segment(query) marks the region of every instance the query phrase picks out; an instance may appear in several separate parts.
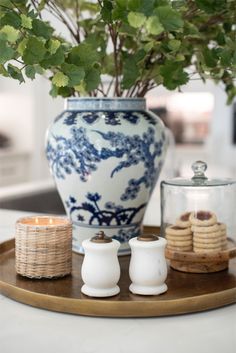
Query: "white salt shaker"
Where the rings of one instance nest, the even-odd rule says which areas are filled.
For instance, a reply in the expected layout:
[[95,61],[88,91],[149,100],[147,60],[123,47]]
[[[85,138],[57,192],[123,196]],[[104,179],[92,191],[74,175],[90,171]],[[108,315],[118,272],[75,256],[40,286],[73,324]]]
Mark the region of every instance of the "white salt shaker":
[[168,288],[165,282],[167,275],[167,265],[165,257],[165,248],[167,243],[166,239],[150,234],[144,234],[140,236],[132,239],[129,242],[131,249],[131,258],[130,262],[129,271],[130,278],[132,282],[129,288],[131,292],[135,294],[146,295],[157,295],[166,292]]
[[119,280],[120,276],[120,267],[117,254],[120,244],[117,240],[112,239],[108,237],[101,231],[94,237],[90,239],[83,241],[82,245],[84,249],[85,253],[84,260],[82,266],[81,272],[84,283],[81,289],[82,293],[94,297],[106,297],[113,296],[119,293],[120,289],[117,284]]

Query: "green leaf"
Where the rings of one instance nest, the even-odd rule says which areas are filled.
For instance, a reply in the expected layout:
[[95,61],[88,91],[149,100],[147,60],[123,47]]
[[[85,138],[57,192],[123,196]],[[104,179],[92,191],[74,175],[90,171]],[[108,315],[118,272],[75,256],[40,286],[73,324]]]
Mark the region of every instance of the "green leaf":
[[55,54],[59,47],[60,47],[61,43],[59,40],[55,39],[51,39],[49,42],[49,46],[48,47],[50,54]]
[[127,21],[127,12],[128,14],[126,7],[122,7],[118,5],[118,6],[115,7],[112,11],[112,20],[118,20],[122,21],[122,23],[128,22]]
[[163,64],[160,69],[160,74],[162,75],[163,79],[163,84],[167,89],[172,90],[173,90],[182,85],[187,83],[189,79],[188,75],[183,69],[179,62],[177,62],[167,61],[164,66]]
[[233,59],[233,54],[231,50],[223,49],[220,54],[219,56],[220,58],[221,64],[226,67],[231,65],[232,57]]
[[3,64],[14,57],[14,55],[15,51],[10,47],[9,46],[6,41],[0,39],[0,64]]
[[217,34],[216,40],[219,45],[225,45],[226,41],[225,43],[225,36],[223,32],[222,31],[218,31],[220,32]]
[[32,29],[32,20],[31,18],[26,16],[25,14],[21,14],[21,21],[22,27],[23,27],[27,29]]
[[[151,15],[153,12],[154,6],[157,1],[162,3],[164,0],[128,0],[127,2],[128,4],[128,9],[131,11],[144,13],[143,14],[146,16],[151,16]],[[165,5],[168,0],[166,0],[164,1]]]
[[32,80],[35,79],[36,71],[34,67],[35,66],[29,65],[27,67],[26,65],[25,72],[26,76]]
[[139,76],[139,71],[136,63],[134,59],[135,58],[129,57],[125,60],[123,67],[123,75],[122,86],[124,89],[128,89],[132,87],[135,83]]
[[165,30],[164,29],[164,28],[160,22],[158,17],[156,16],[153,16],[149,17],[146,23],[146,27],[148,32],[149,33],[153,35],[158,35]]
[[34,19],[32,23],[32,32],[38,37],[42,37],[46,39],[50,39],[54,30],[53,29],[52,27],[43,21],[38,19]]
[[202,53],[203,53],[204,60],[207,67],[214,68],[217,64],[217,57],[216,53],[212,50],[208,48],[204,48],[206,49],[203,49]]
[[102,18],[105,22],[109,22],[108,23],[112,21],[112,8],[113,10],[112,2],[108,0],[103,0],[103,5],[101,10],[101,14]]
[[61,72],[57,72],[54,76],[52,80],[52,82],[55,86],[59,87],[63,87],[67,86],[69,82],[69,78]]
[[146,19],[145,15],[141,14],[143,13],[134,12],[130,12],[128,15],[128,21],[131,26],[135,28],[139,28],[144,24]]
[[154,47],[156,45],[154,41],[151,41],[149,42],[144,45],[144,49],[147,53],[151,51]]
[[136,35],[136,31],[135,28],[131,27],[128,23],[122,23],[118,30],[119,33],[131,36],[135,36]]
[[44,73],[44,69],[39,65],[35,64],[34,67],[37,74],[42,75]]
[[115,71],[114,54],[112,53],[105,55],[104,59],[103,57],[102,68],[102,74],[107,74],[111,76],[115,76]]
[[174,31],[178,30],[183,27],[184,23],[181,17],[180,13],[175,10],[174,10],[169,6],[161,6],[156,9],[156,13],[158,16],[161,23],[165,29],[165,30],[170,31]]
[[59,95],[65,98],[70,97],[74,95],[74,89],[69,87],[59,87],[58,90],[58,95]]
[[178,53],[175,58],[177,62],[178,61],[184,61],[185,60],[185,56],[182,54]]
[[51,55],[50,52],[47,52],[42,61],[40,61],[41,66],[46,69],[52,67],[54,67],[60,65],[64,62],[65,58],[64,54],[64,50],[62,46],[60,46],[55,53]]
[[85,96],[89,95],[88,94],[86,90],[85,83],[86,82],[81,82],[81,84],[79,85],[74,86],[75,91],[80,93],[80,95]]
[[41,0],[39,6],[38,5],[38,10],[41,11],[43,10],[47,2],[47,0]]
[[97,88],[101,81],[100,77],[100,73],[98,69],[93,68],[87,72],[85,78],[84,78],[86,90],[88,92],[93,90]]
[[27,43],[22,57],[24,62],[28,65],[36,64],[38,63],[44,58],[46,51],[44,44],[44,42],[39,39],[35,37],[30,37],[27,41]]
[[4,16],[0,18],[0,27],[3,27],[4,25],[8,25],[13,27],[17,29],[20,28],[21,24],[21,19],[19,15],[15,12],[12,10],[11,12],[7,12]]
[[3,77],[8,77],[9,76],[8,72],[5,68],[3,64],[0,64],[0,75],[5,76]]
[[[4,8],[12,9],[13,7],[13,5],[11,1],[9,0],[0,0],[0,5],[4,6],[3,7],[4,11],[6,9]],[[0,11],[1,10],[1,6],[0,7]]]
[[24,51],[27,45],[28,40],[26,38],[22,40],[19,44],[17,48],[17,52],[22,56],[23,56]]
[[17,80],[21,83],[24,82],[24,78],[20,69],[15,66],[11,64],[8,64],[8,72],[11,78],[12,76],[12,78]]
[[62,70],[64,74],[69,77],[69,82],[68,86],[71,87],[78,85],[79,85],[84,78],[85,77],[85,73],[84,69],[73,64],[69,64],[66,63],[62,64]]
[[117,5],[119,5],[121,8],[125,8],[126,10],[127,4],[127,0],[117,0],[115,1]]
[[181,45],[181,41],[179,40],[173,39],[168,42],[168,46],[171,51],[177,51],[180,47]]
[[13,43],[15,43],[17,40],[19,35],[19,31],[13,27],[8,25],[5,25],[0,31],[0,37],[1,39],[2,35],[4,35],[8,42]]
[[195,1],[197,5],[200,9],[205,11],[207,13],[213,13],[219,11],[221,11],[225,9],[227,5],[227,0],[195,0]]
[[99,54],[91,45],[84,43],[81,44],[73,48],[72,49],[68,57],[68,61],[73,64],[87,68],[92,67],[95,63],[95,62],[99,61]]
[[58,96],[58,87],[57,87],[54,85],[53,84],[49,93],[53,98],[54,98]]

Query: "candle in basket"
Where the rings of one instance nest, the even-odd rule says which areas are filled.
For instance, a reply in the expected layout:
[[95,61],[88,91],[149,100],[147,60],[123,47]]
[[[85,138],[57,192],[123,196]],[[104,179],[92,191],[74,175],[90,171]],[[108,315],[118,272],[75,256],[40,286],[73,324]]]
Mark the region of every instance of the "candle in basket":
[[51,216],[37,216],[33,217],[26,217],[19,219],[16,223],[15,245],[16,263],[16,272],[21,275],[31,278],[46,278],[61,277],[71,273],[72,263],[72,224],[67,218]]

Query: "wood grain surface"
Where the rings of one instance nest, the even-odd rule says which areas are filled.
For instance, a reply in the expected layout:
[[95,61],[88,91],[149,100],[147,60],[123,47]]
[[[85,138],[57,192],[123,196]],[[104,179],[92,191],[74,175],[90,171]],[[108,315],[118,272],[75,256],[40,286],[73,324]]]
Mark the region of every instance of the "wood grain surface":
[[[16,274],[15,267],[14,239],[0,244],[0,292],[4,295],[20,302],[36,307],[56,311],[91,316],[118,317],[151,317],[196,312],[215,308],[234,303],[236,302],[236,263],[235,259],[231,260],[228,269],[220,272],[208,274],[195,274],[179,272],[169,268],[167,281],[168,291],[162,295],[156,296],[141,296],[130,293],[128,288],[130,283],[128,272],[130,256],[124,256],[119,258],[121,267],[121,278],[119,284],[121,291],[119,295],[109,298],[102,299],[90,298],[84,295],[80,292],[82,281],[80,272],[83,256],[73,253],[73,268],[72,275],[63,278],[50,280],[46,279],[36,280],[28,279]],[[144,231],[157,233],[157,228],[149,228]]]

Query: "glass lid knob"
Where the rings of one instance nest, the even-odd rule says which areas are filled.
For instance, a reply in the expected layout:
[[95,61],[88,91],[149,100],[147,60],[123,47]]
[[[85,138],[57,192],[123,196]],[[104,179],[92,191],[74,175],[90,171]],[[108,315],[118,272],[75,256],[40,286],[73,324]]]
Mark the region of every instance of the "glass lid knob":
[[207,169],[207,164],[205,162],[201,161],[197,161],[192,164],[192,169],[194,173],[194,177],[193,175],[192,180],[205,180],[208,178],[205,176],[205,172]]

